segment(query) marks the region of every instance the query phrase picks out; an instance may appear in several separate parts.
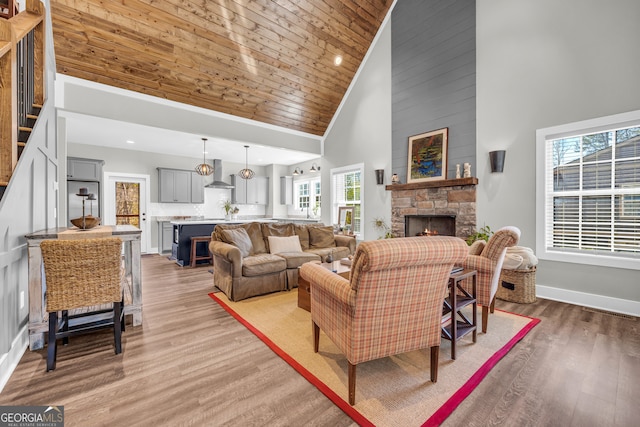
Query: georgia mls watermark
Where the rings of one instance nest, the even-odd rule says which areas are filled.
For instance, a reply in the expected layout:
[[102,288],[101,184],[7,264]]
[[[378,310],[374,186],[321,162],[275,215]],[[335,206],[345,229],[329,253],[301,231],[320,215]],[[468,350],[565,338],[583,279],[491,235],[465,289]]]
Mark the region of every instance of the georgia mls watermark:
[[64,427],[64,406],[0,406],[0,427]]

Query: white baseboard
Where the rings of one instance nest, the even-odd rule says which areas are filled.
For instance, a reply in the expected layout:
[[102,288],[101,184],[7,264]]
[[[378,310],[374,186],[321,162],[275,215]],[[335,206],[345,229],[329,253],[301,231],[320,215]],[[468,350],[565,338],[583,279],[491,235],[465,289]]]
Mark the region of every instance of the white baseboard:
[[0,358],[0,394],[10,378],[27,348],[29,343],[28,330],[26,325],[25,325],[14,340],[8,353],[3,354]]
[[553,300],[583,306],[614,312],[632,315],[638,317],[640,316],[640,301],[627,300],[605,296],[557,288],[536,284],[536,295],[541,298]]

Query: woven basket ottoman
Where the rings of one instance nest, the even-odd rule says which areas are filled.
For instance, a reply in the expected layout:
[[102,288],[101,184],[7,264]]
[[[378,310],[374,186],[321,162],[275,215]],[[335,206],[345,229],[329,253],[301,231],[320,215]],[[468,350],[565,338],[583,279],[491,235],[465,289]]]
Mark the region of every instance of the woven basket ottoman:
[[536,278],[536,267],[526,270],[510,270],[502,269],[496,296],[500,299],[507,301],[519,303],[532,303],[536,301],[536,292],[535,288]]

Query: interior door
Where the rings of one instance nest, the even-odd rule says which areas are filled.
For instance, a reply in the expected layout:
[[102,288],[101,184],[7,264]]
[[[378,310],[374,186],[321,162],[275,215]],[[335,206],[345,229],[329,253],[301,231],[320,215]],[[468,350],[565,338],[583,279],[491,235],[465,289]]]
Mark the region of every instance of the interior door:
[[141,229],[141,253],[148,253],[150,245],[149,224],[147,216],[147,209],[150,198],[148,190],[149,188],[149,175],[141,175],[109,173],[105,173],[105,201],[104,205],[105,219],[105,224],[112,225],[120,225],[129,224]]

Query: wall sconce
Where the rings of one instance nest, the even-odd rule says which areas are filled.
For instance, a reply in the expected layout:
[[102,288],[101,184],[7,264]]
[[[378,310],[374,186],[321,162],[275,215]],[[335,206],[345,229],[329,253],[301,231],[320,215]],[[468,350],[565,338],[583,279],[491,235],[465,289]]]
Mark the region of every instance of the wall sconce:
[[498,150],[489,152],[491,171],[492,173],[497,172],[502,173],[503,171],[504,163],[506,152],[505,150]]
[[297,167],[297,169],[296,167],[292,174],[293,175],[295,176],[300,175],[304,173],[301,169]]
[[376,181],[377,185],[383,185],[384,183],[384,169],[376,169],[375,171],[376,177]]
[[310,169],[310,172],[315,172],[320,171],[320,166],[317,166],[316,163],[313,163]]

